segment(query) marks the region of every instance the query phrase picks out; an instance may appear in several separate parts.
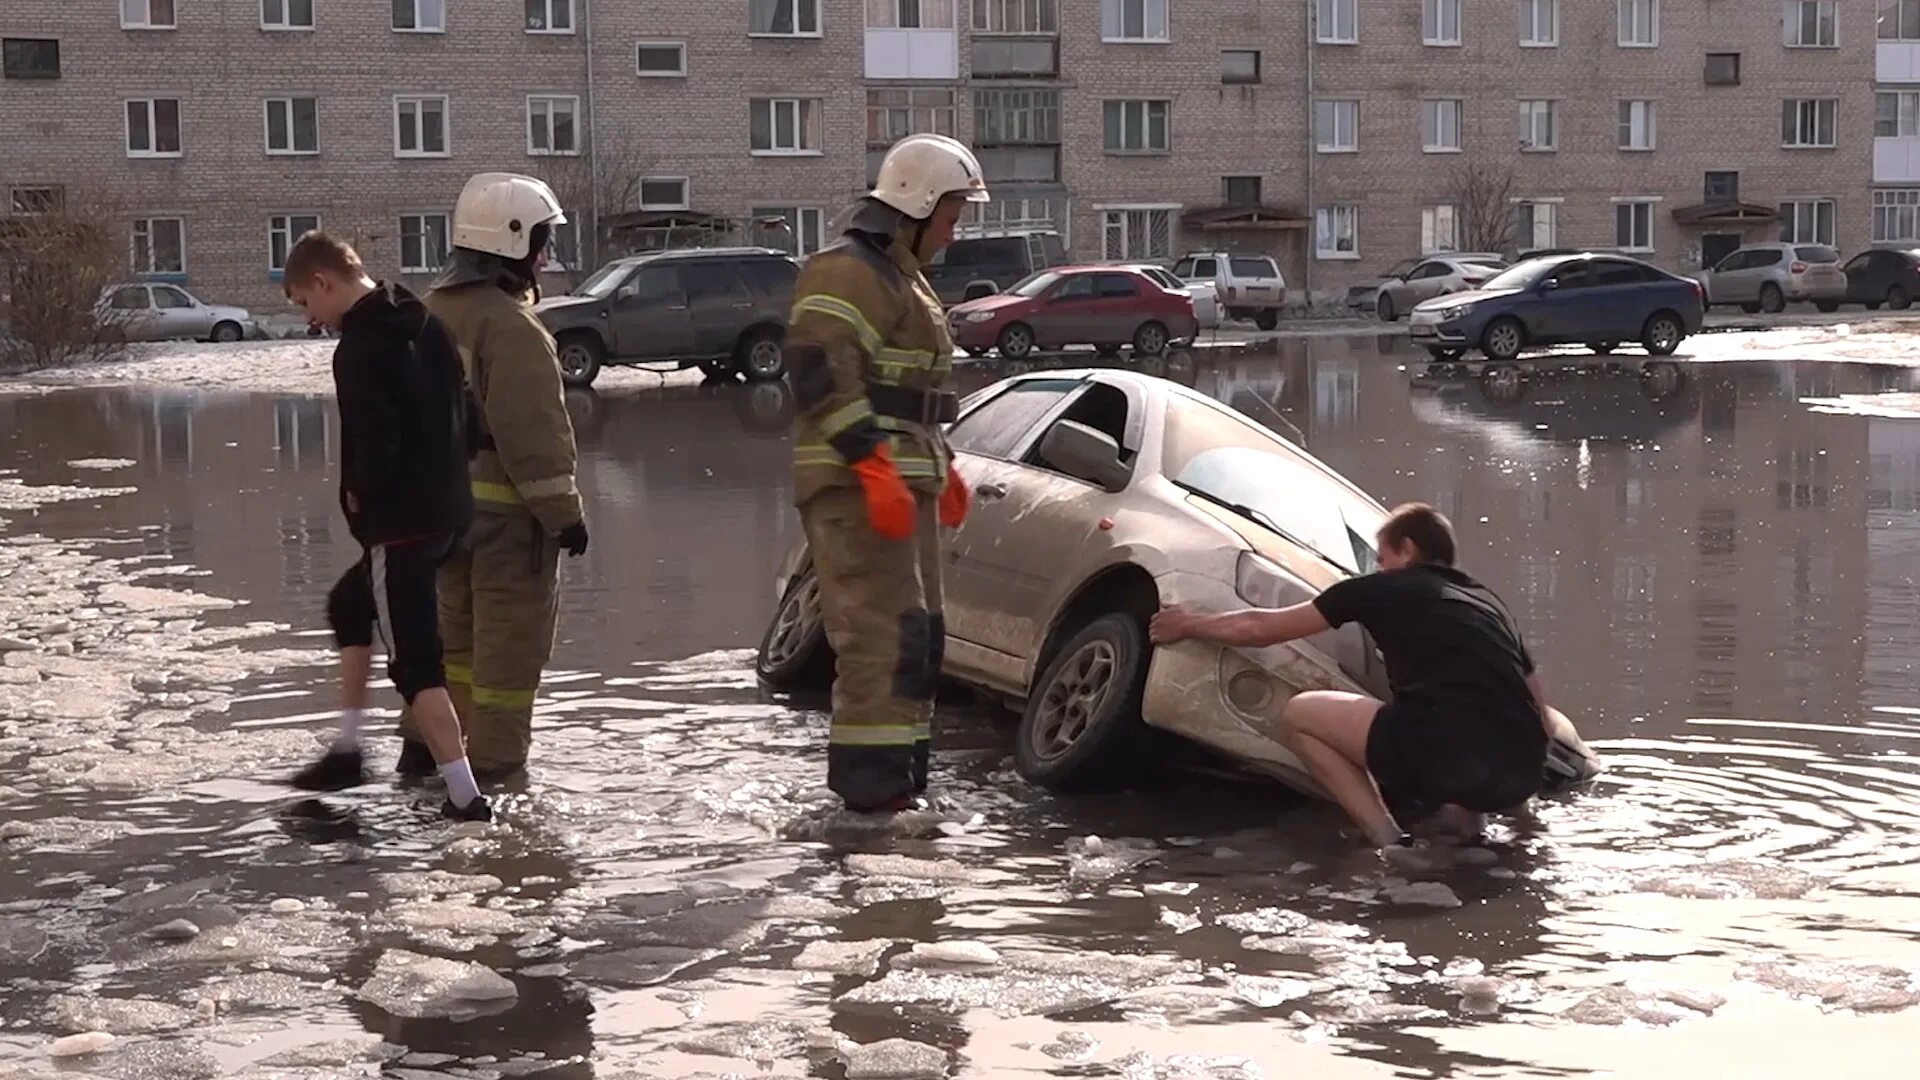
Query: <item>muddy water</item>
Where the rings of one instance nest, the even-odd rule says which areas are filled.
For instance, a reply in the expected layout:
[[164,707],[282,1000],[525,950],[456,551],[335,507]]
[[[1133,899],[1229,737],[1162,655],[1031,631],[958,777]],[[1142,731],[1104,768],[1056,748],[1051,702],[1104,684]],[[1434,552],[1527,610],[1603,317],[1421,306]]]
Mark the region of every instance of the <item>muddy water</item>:
[[[1695,1075],[1788,1076],[1891,1068],[1920,1003],[1916,645],[1920,643],[1920,423],[1805,402],[1915,388],[1906,371],[1812,362],[1616,370],[1567,362],[1518,378],[1450,376],[1364,342],[1324,341],[1271,353],[1184,353],[1159,369],[1299,438],[1382,500],[1433,500],[1459,522],[1467,560],[1519,613],[1556,695],[1613,765],[1598,785],[1506,827],[1487,854],[1408,883],[1335,837],[1336,816],[1264,786],[1185,777],[1130,794],[1063,800],[1023,786],[1006,758],[1009,718],[955,701],[940,717],[941,816],[883,836],[819,827],[821,712],[759,694],[747,666],[772,601],[771,567],[796,527],[786,501],[785,397],[776,389],[674,387],[572,399],[592,503],[593,553],[569,566],[556,667],[542,697],[537,767],[491,831],[436,822],[437,791],[381,784],[323,803],[293,800],[272,782],[316,746],[331,699],[319,600],[352,555],[332,504],[335,424],[324,400],[109,389],[0,398],[0,635],[40,649],[5,653],[0,680],[0,1075],[333,1077],[342,1075],[619,1077],[892,1075],[930,1066],[964,1076]],[[52,1038],[114,1032],[105,1050],[55,1061]]]

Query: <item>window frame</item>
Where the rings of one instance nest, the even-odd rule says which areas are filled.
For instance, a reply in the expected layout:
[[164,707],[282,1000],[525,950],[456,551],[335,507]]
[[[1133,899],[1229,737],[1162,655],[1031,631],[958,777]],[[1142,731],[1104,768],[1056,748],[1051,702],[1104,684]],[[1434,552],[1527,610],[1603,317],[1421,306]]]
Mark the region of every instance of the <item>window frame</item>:
[[[1559,208],[1562,201],[1559,197],[1539,198],[1520,197],[1514,200],[1516,217],[1523,207],[1530,217],[1525,244],[1520,244],[1521,221],[1515,220],[1516,246],[1522,250],[1558,247],[1558,230]],[[1542,208],[1546,209],[1545,218],[1548,223],[1548,238],[1544,244],[1539,240]]]
[[[823,21],[820,0],[791,0],[794,6],[793,24],[795,28],[794,32],[766,31],[755,31],[751,5],[757,0],[748,0],[748,37],[770,39],[820,39],[823,35]],[[811,10],[813,30],[800,30],[803,21],[800,16],[804,7]],[[781,0],[760,0],[775,5],[775,12]]]
[[[1837,200],[1832,197],[1782,198],[1777,207],[1781,226],[1779,242],[1797,245],[1819,245],[1834,247],[1837,233]],[[1810,239],[1802,236],[1800,230],[1803,216],[1811,216],[1814,236]],[[1824,206],[1826,210],[1826,232],[1823,238],[1820,234],[1820,209]],[[1791,227],[1793,236],[1787,235]]]
[[789,229],[794,238],[794,250],[788,253],[796,258],[803,258],[822,249],[826,245],[825,229],[826,213],[821,207],[803,204],[769,205],[758,204],[749,206],[748,217],[756,223],[773,216],[787,217]]
[[[1740,200],[1741,169],[1711,169],[1703,170],[1702,193],[1702,201],[1706,203],[1734,203]],[[1716,197],[1711,192],[1711,178],[1717,175],[1725,175],[1733,177],[1733,181],[1730,193],[1724,196]]]
[[[1640,153],[1654,152],[1657,148],[1657,108],[1654,99],[1618,99],[1617,149],[1623,152]],[[1633,138],[1636,132],[1644,136],[1644,144],[1636,143]]]
[[[1171,154],[1171,99],[1157,98],[1127,98],[1103,100],[1103,152],[1110,156],[1166,156]],[[1108,118],[1117,107],[1119,114],[1120,145],[1108,143]],[[1159,106],[1161,132],[1164,145],[1156,146],[1151,144],[1154,106]],[[1129,135],[1137,135],[1140,146],[1127,145]],[[1137,110],[1137,116],[1128,116]]]
[[[302,236],[308,231],[318,231],[321,226],[321,215],[317,212],[270,213],[268,223],[267,268],[270,277],[277,281],[284,273],[286,256]],[[274,245],[277,238],[284,238],[284,247],[279,265],[275,265]],[[312,223],[310,229],[295,231],[292,225],[296,219],[311,219]]]
[[[1457,204],[1442,203],[1421,207],[1421,242],[1422,254],[1431,260],[1435,257],[1460,252],[1460,209]],[[1444,246],[1439,243],[1440,226],[1444,217],[1448,238]]]
[[[646,211],[682,211],[691,209],[691,184],[690,177],[686,175],[653,175],[641,177],[636,187],[635,196],[639,209]],[[680,187],[680,198],[674,203],[649,202],[646,197],[646,185],[650,183],[670,183],[677,183]]]
[[[816,97],[753,97],[749,97],[749,146],[751,155],[761,157],[820,157],[825,153],[820,144],[824,141],[823,116],[823,99]],[[797,144],[791,148],[782,148],[776,145],[778,132],[777,111],[780,104],[793,104],[795,113],[794,130]],[[767,148],[753,147],[753,111],[764,102],[768,110],[767,132],[769,137]],[[814,145],[810,147],[805,144],[810,135]]]
[[[265,32],[315,32],[317,20],[316,4],[319,0],[307,0],[307,22],[303,23],[292,22],[293,6],[298,0],[259,0],[260,12],[260,29]],[[269,22],[267,12],[267,5],[272,2],[276,2],[280,5],[282,13],[282,22]]]
[[[139,160],[158,159],[166,160],[183,158],[184,154],[184,111],[181,97],[137,97],[125,99],[122,111],[124,130],[123,142],[127,158]],[[156,150],[160,142],[159,136],[158,111],[160,102],[171,102],[174,108],[175,148],[171,150]],[[136,105],[144,105],[147,121],[148,148],[143,151],[132,146],[134,132],[132,110]]]
[[[1104,203],[1094,207],[1098,212],[1103,258],[1109,262],[1156,262],[1171,258],[1176,246],[1179,211],[1183,208],[1176,204],[1156,203]],[[1163,215],[1166,223],[1164,252],[1156,254],[1152,249],[1153,215]],[[1136,251],[1130,215],[1145,214],[1145,252]],[[1112,254],[1109,246],[1110,230],[1117,221],[1121,234],[1121,253]]]
[[[1646,49],[1659,48],[1661,20],[1660,0],[1616,0],[1616,43],[1619,48]],[[1638,22],[1637,11],[1645,8],[1648,23],[1646,40],[1628,38],[1628,19],[1630,11],[1637,12],[1633,21]]]
[[[450,96],[446,94],[394,94],[392,100],[394,158],[398,159],[445,158],[451,156],[451,113]],[[438,102],[440,106],[442,146],[439,151],[424,150],[424,112],[416,107],[430,102]],[[408,103],[416,105],[414,128],[416,150],[404,150],[401,145],[402,123],[402,105]]]
[[[1421,130],[1422,152],[1428,154],[1453,154],[1463,152],[1463,134],[1464,98],[1426,98],[1421,101]],[[1446,125],[1441,122],[1445,112],[1444,106],[1451,106],[1452,116],[1451,132],[1452,140],[1451,145],[1429,138],[1429,121],[1432,121],[1433,134],[1440,135],[1446,134],[1442,130]]]
[[[1463,33],[1464,5],[1461,0],[1421,0],[1421,43],[1423,47],[1461,47],[1463,43]],[[1444,37],[1446,16],[1450,5],[1453,21],[1453,37]]]
[[[10,216],[38,216],[62,211],[65,206],[65,186],[61,184],[41,183],[9,184],[7,210]],[[30,199],[22,198],[29,193],[44,193],[49,196],[43,206],[29,207]]]
[[[1785,7],[1790,14],[1783,12],[1786,17],[1785,47],[1792,49],[1834,50],[1840,48],[1839,17],[1839,5],[1837,0],[1786,0]],[[1823,23],[1831,35],[1831,41],[1802,41],[1805,27],[1806,11],[1810,5],[1815,9],[1816,32]],[[1820,18],[1823,11],[1826,18]]]
[[[526,96],[526,124],[527,154],[531,157],[577,157],[582,153],[580,120],[581,114],[581,98],[577,95],[539,93]],[[554,104],[568,102],[572,123],[572,146],[568,149],[560,149],[555,145]],[[534,125],[536,103],[546,106],[546,133],[548,148],[540,149],[535,146]]]
[[[1314,10],[1314,40],[1316,45],[1358,45],[1360,32],[1358,21],[1358,0],[1316,0]],[[1338,36],[1342,26],[1341,15],[1344,11],[1346,36]]]
[[[1358,153],[1360,102],[1358,98],[1316,98],[1314,105],[1314,139],[1316,152],[1322,154]],[[1338,140],[1342,107],[1351,118],[1349,125],[1350,140],[1342,145]],[[1321,113],[1323,107],[1328,107],[1330,122],[1323,127]],[[1334,138],[1332,142],[1327,141],[1329,134]]]
[[[1518,44],[1524,48],[1554,48],[1559,46],[1559,32],[1561,28],[1561,14],[1558,0],[1520,0],[1521,24]],[[1538,32],[1542,5],[1549,14],[1551,32],[1545,39],[1526,36]]]
[[[578,36],[578,7],[575,0],[527,0],[528,4],[538,3],[545,6],[547,27],[539,29],[532,27],[530,19],[523,29],[526,34],[542,36]],[[553,16],[555,9],[563,5],[567,15],[567,26],[563,29],[552,29]]]
[[[1108,44],[1171,44],[1171,0],[1101,0],[1101,42]],[[1139,3],[1142,9],[1140,23],[1142,33],[1138,36],[1125,36],[1126,5],[1130,3]],[[1160,32],[1158,36],[1153,35],[1153,18],[1154,4],[1158,8]],[[1118,28],[1109,33],[1110,24]],[[1109,11],[1115,12],[1110,20]]]
[[[1836,149],[1838,145],[1838,98],[1785,98],[1782,103],[1782,149],[1799,150],[1827,150]],[[1805,141],[1802,122],[1805,118],[1802,106],[1813,106],[1812,131],[1814,141]],[[1822,105],[1827,113],[1828,142],[1819,142]],[[1793,110],[1794,139],[1790,142],[1786,136],[1787,119],[1786,114],[1789,109]]]
[[[1221,53],[1221,85],[1257,85],[1263,82],[1263,50],[1258,48],[1222,48]],[[1237,55],[1251,56],[1253,60],[1252,74],[1250,78],[1230,74],[1227,69],[1228,57]]]
[[[130,225],[129,240],[129,262],[134,277],[148,283],[155,279],[170,277],[185,277],[188,265],[185,222],[183,216],[163,214],[132,218]],[[154,241],[153,225],[169,221],[175,228],[179,260],[178,269],[160,269],[151,266],[157,247]],[[146,226],[148,266],[142,269],[135,257],[139,251],[139,239],[142,225]]]
[[[443,34],[447,33],[448,17],[448,0],[407,0],[413,8],[415,27],[403,27],[391,25],[391,12],[390,15],[390,28],[392,32],[406,34]],[[422,4],[437,3],[438,21],[436,25],[422,25],[423,20],[421,14]]]
[[[176,31],[178,27],[178,0],[163,0],[168,4],[169,16],[170,21],[163,23],[153,21],[153,12],[156,4],[163,2],[162,0],[120,0],[120,26],[121,30],[142,31]],[[128,15],[129,7],[137,2],[147,13],[138,21],[130,21]]]
[[[1657,198],[1637,197],[1627,197],[1613,199],[1615,242],[1613,250],[1623,254],[1650,254],[1657,251],[1654,208],[1658,202]],[[1621,243],[1621,215],[1623,211],[1630,215],[1644,213],[1646,229],[1645,244],[1639,245],[1632,242],[1638,238],[1634,234],[1639,223],[1630,216],[1627,220],[1628,230],[1627,243]]]
[[[1316,207],[1314,211],[1314,258],[1323,261],[1339,261],[1358,260],[1360,256],[1358,223],[1359,215],[1359,205],[1348,202],[1334,202]],[[1346,251],[1339,248],[1339,222],[1345,217],[1350,246]],[[1323,234],[1333,234],[1335,246],[1330,248],[1322,245]],[[1327,228],[1323,228],[1323,214]]]
[[[399,227],[397,235],[398,253],[397,265],[401,274],[420,275],[439,273],[443,269],[451,255],[451,214],[444,211],[410,211],[399,214]],[[439,253],[439,264],[435,266],[411,265],[407,262],[406,247],[408,234],[406,225],[410,219],[418,219],[421,228],[415,235],[420,237],[422,257],[427,254],[426,241],[431,234],[426,225],[427,221],[437,217],[442,223],[441,236],[444,244]]]
[[[972,34],[990,36],[1017,36],[1028,37],[1057,36],[1059,32],[1059,0],[969,0],[968,28]],[[1024,13],[1030,10],[1034,15],[1034,28],[1008,29],[1004,26],[982,25],[1005,20],[992,18],[995,11],[1004,12],[1006,6],[1019,6]],[[1044,27],[1050,20],[1052,29]],[[1051,19],[1046,17],[1050,11]]]
[[[1555,153],[1558,149],[1558,99],[1521,99],[1518,108],[1524,112],[1527,134],[1519,140],[1521,153]],[[1537,139],[1540,127],[1540,118],[1544,114],[1548,137],[1544,142]]]
[[[1870,208],[1870,234],[1872,244],[1920,244],[1920,186],[1901,187],[1876,187],[1872,190]],[[1903,230],[1898,228],[1904,216],[1907,227]]]
[[[682,40],[658,39],[643,39],[634,42],[634,68],[637,78],[684,78],[688,77],[689,61],[689,50],[686,42]],[[676,49],[679,60],[677,69],[670,71],[644,69],[641,64],[642,49]]]
[[[63,58],[60,37],[32,37],[13,35],[0,40],[0,78],[23,81],[54,81],[63,78]],[[53,66],[51,72],[19,70],[5,63],[5,46],[22,44],[37,46],[52,45]]]
[[[1223,205],[1239,207],[1255,207],[1264,205],[1264,174],[1240,173],[1238,174],[1222,174],[1221,179],[1221,200]],[[1231,184],[1236,181],[1252,181],[1255,197],[1252,201],[1236,201],[1231,194]]]
[[[304,157],[319,156],[320,150],[318,96],[313,95],[288,94],[263,98],[263,144],[267,157]],[[312,102],[314,115],[314,143],[312,149],[304,150],[298,148],[296,116],[296,102],[307,101]],[[284,104],[286,109],[286,130],[288,138],[288,148],[276,149],[272,143],[272,122],[274,106]]]
[[[866,147],[871,150],[891,146],[894,142],[913,134],[931,133],[957,137],[960,105],[959,87],[869,86],[866,90],[865,112],[867,123]],[[906,133],[889,137],[885,134],[893,128],[892,114],[906,113]],[[924,104],[914,100],[917,94],[946,94],[946,104]],[[875,100],[875,94],[906,94],[906,104]],[[933,123],[924,128],[919,123],[923,111]],[[940,123],[945,113],[945,125]],[[875,135],[876,127],[882,132]],[[876,126],[876,116],[880,121]]]

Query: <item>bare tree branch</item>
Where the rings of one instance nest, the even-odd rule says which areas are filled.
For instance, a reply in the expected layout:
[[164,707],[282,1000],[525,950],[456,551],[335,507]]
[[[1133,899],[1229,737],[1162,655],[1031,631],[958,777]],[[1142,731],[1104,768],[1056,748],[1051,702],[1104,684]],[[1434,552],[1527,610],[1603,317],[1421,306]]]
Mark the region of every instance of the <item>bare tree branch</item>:
[[44,212],[0,218],[0,371],[27,370],[112,359],[123,353],[126,335],[114,311],[103,304],[104,291],[126,277],[128,254],[125,226],[118,209],[107,200],[87,194],[61,191],[57,200],[44,208]]
[[1515,212],[1511,201],[1515,184],[1512,170],[1471,161],[1457,169],[1452,179],[1451,198],[1457,210],[1461,234],[1458,240],[1462,250],[1505,253],[1513,252],[1515,245]]

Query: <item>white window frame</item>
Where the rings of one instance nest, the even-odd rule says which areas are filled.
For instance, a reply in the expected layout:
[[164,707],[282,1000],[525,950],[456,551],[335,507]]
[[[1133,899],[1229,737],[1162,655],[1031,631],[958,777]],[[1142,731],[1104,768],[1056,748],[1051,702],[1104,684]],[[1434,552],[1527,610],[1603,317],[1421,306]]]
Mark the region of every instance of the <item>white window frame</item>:
[[[549,273],[567,273],[579,270],[586,257],[582,244],[581,222],[584,215],[572,210],[564,210],[566,220],[550,227],[545,270]],[[568,246],[573,249],[569,259],[567,251]]]
[[[635,42],[634,51],[636,76],[643,78],[685,78],[688,73],[688,49],[685,41],[648,39]],[[642,48],[676,49],[680,60],[677,69],[670,71],[642,70],[640,66],[640,52]]]
[[[419,94],[395,94],[393,98],[393,145],[395,158],[447,158],[451,152],[451,128],[450,99],[448,95]],[[438,151],[425,151],[424,129],[422,105],[435,102],[439,104],[442,121],[442,148]],[[406,104],[415,105],[413,129],[416,147],[411,150],[402,149],[401,138],[403,129],[402,108]]]
[[[415,23],[415,27],[405,27],[391,26],[390,14],[390,28],[394,33],[413,34],[445,34],[447,29],[447,6],[450,0],[412,0]],[[438,22],[432,25],[424,25],[423,7],[429,4],[437,4]]]
[[[1462,0],[1422,0],[1421,9],[1422,44],[1429,47],[1460,47],[1463,40],[1463,7]],[[1450,17],[1452,24],[1450,37],[1447,24]]]
[[[1781,226],[1780,243],[1835,246],[1837,231],[1837,201],[1831,197],[1783,198],[1779,204]],[[1821,235],[1820,208],[1826,207],[1825,234]],[[1801,225],[1811,223],[1811,237],[1802,234]]]
[[[1098,211],[1101,234],[1101,250],[1106,261],[1152,262],[1172,259],[1177,242],[1178,215],[1183,208],[1180,204],[1156,203],[1152,204],[1100,204],[1094,208]],[[1133,214],[1149,215],[1145,251],[1136,251],[1129,217]],[[1166,249],[1156,254],[1151,245],[1152,228],[1150,215],[1163,215],[1166,222]],[[1113,255],[1109,242],[1109,229],[1117,225],[1121,235],[1121,252]]]
[[[957,21],[956,0],[866,0],[863,18],[867,29],[924,30],[953,32]],[[901,13],[911,3],[913,12],[912,22],[906,22]],[[876,19],[876,10],[883,13]]]
[[1651,152],[1657,148],[1657,107],[1654,101],[1646,99],[1623,99],[1618,102],[1617,146],[1620,150],[1628,152]]
[[[644,211],[683,211],[691,208],[691,192],[690,177],[686,176],[655,175],[642,177],[636,186],[635,195],[640,209]],[[645,196],[646,184],[675,183],[680,185],[680,198],[676,201],[668,203],[647,200]]]
[[1421,209],[1421,254],[1434,255],[1460,251],[1459,238],[1460,213],[1458,206],[1453,204],[1438,204]]
[[[128,98],[124,103],[122,111],[126,156],[131,159],[178,159],[184,155],[184,110],[181,99],[164,97]],[[175,109],[177,147],[172,150],[157,150],[159,132],[157,120],[158,102],[171,101]],[[136,105],[144,106],[147,117],[148,148],[136,150],[132,141],[133,130],[129,110]]]
[[[969,26],[975,35],[1005,35],[1036,36],[1057,35],[1059,31],[1059,0],[965,0],[970,6]],[[1009,27],[1005,14],[1010,7],[1018,10],[1017,26]]]
[[[450,215],[443,211],[420,211],[403,213],[399,217],[397,261],[402,274],[423,274],[436,273],[443,269],[451,254],[451,224]],[[440,262],[438,266],[410,265],[406,258],[407,225],[410,220],[417,220],[420,226],[418,233],[421,239],[421,254],[423,258],[428,254],[426,244],[431,233],[427,226],[427,220],[437,218],[442,222],[441,236],[445,239],[445,249],[440,252]]]
[[[1315,101],[1314,122],[1315,151],[1322,154],[1353,153],[1358,152],[1359,100],[1350,98],[1322,98]],[[1345,133],[1349,137],[1344,143],[1340,141],[1342,116],[1349,118]],[[1327,120],[1323,123],[1323,107],[1326,111]]]
[[[1908,138],[1920,136],[1920,90],[1877,90],[1875,96],[1875,137],[1880,139],[1895,138]],[[1886,98],[1895,101],[1894,132],[1890,134],[1882,134],[1879,129],[1881,118],[1881,104]]]
[[1876,188],[1872,193],[1871,241],[1876,244],[1920,244],[1920,187]]
[[[1171,153],[1171,117],[1172,101],[1168,99],[1110,99],[1103,102],[1103,149],[1106,154],[1118,156],[1163,156]],[[1106,141],[1106,114],[1116,108],[1120,111],[1120,145],[1109,145]],[[1152,115],[1155,106],[1159,106],[1161,131],[1164,141],[1161,146],[1152,145],[1151,137],[1153,130]],[[1139,145],[1128,145],[1130,139]]]
[[[1835,49],[1839,47],[1838,0],[1783,0],[1784,41],[1788,48],[1811,49]],[[1816,41],[1804,40],[1806,12],[1810,6],[1815,12]],[[1820,29],[1826,29],[1832,37],[1826,41],[1817,40]]]
[[[796,29],[791,33],[775,31],[756,31],[752,29],[753,24],[751,5],[756,2],[778,4],[781,0],[749,0],[748,31],[749,38],[787,39],[794,38],[822,38],[821,0],[791,0],[794,6],[793,24]],[[806,20],[802,18],[803,11],[811,11],[812,30],[800,29]]]
[[[1660,0],[1617,0],[1616,15],[1617,45],[1622,48],[1658,48],[1660,35]],[[1647,25],[1641,25],[1643,14]]]
[[[1526,126],[1526,134],[1518,139],[1522,153],[1551,153],[1557,151],[1559,127],[1557,101],[1553,99],[1526,99],[1519,101],[1518,121]],[[1540,140],[1541,119],[1544,115],[1547,139]]]
[[[135,277],[145,279],[161,275],[184,276],[187,272],[187,245],[184,219],[178,216],[160,215],[132,219],[129,237],[129,262]],[[177,234],[179,257],[178,269],[166,269],[153,266],[153,256],[157,249],[153,241],[154,225],[165,222],[172,223]],[[138,242],[144,228],[147,241],[148,266],[141,266],[137,258],[140,248]]]
[[[286,95],[266,98],[263,102],[263,145],[268,156],[315,156],[319,154],[319,127],[318,98],[314,95]],[[315,142],[312,149],[299,149],[297,145],[295,118],[295,102],[308,101],[313,102]],[[286,109],[286,130],[288,138],[288,147],[276,148],[272,142],[272,118],[276,105]]]
[[1353,45],[1359,42],[1358,11],[1358,0],[1315,0],[1315,40],[1317,44]]
[[[154,22],[153,8],[161,0],[120,0],[120,25],[122,29],[149,31],[172,31],[177,29],[179,0],[174,0],[169,4],[170,16],[167,22]],[[137,9],[145,14],[132,14]]]
[[[572,36],[577,34],[578,12],[575,0],[529,0],[529,2],[542,4],[546,12],[547,28],[535,29],[530,22],[524,29],[526,33],[531,35]],[[555,10],[565,10],[567,18],[567,26],[562,29],[552,28],[554,14]]]
[[[1170,12],[1171,0],[1101,0],[1101,40],[1106,43],[1123,44],[1160,44],[1171,42]],[[1141,32],[1138,36],[1127,36],[1125,32],[1126,8],[1132,4],[1139,4]]]
[[[546,94],[531,94],[526,98],[527,118],[527,152],[529,156],[575,157],[581,153],[580,98],[574,95]],[[564,105],[572,120],[572,147],[562,150],[555,145],[554,109],[555,105]],[[536,108],[543,108],[547,149],[538,148],[535,138]]]
[[[307,0],[307,21],[303,23],[292,22],[294,0],[259,0],[261,12],[260,17],[260,27],[263,31],[282,32],[313,32],[317,18],[314,8],[320,0]],[[280,16],[278,21],[269,20],[268,5],[278,3],[280,10]]]
[[[1520,12],[1519,45],[1526,48],[1548,48],[1557,47],[1559,43],[1560,15],[1559,0],[1519,0]],[[1541,24],[1544,20],[1547,32],[1542,37]]]
[[1423,153],[1434,154],[1458,153],[1462,151],[1464,99],[1452,98],[1437,98],[1422,100],[1421,129]]
[[[307,231],[318,231],[321,226],[321,217],[318,212],[290,212],[270,215],[269,220],[267,254],[267,267],[270,275],[284,274],[285,267],[284,258]],[[309,229],[294,230],[295,219],[311,219],[312,223]],[[274,252],[276,240],[282,243],[281,261],[276,265]]]
[[[824,151],[818,144],[824,140],[822,109],[823,99],[807,97],[771,97],[767,98],[750,98],[749,146],[751,155],[777,157],[821,157]],[[795,111],[794,126],[797,143],[792,147],[776,146],[778,129],[777,112],[781,105],[792,105]],[[768,148],[753,148],[752,143],[752,111],[764,102],[769,112],[768,132],[770,144]],[[805,140],[810,135],[817,145],[807,146]]]
[[[1553,248],[1558,246],[1558,226],[1559,208],[1563,201],[1563,197],[1548,197],[1544,198],[1522,197],[1513,200],[1516,216],[1521,208],[1526,208],[1532,217],[1532,228],[1530,234],[1524,237],[1519,235],[1519,221],[1515,222],[1515,244],[1521,250]],[[1545,224],[1545,239],[1541,240],[1543,220]]]
[[[1360,258],[1358,239],[1358,205],[1350,203],[1334,203],[1317,207],[1314,212],[1314,250],[1315,258],[1322,261],[1353,260]],[[1343,251],[1339,246],[1339,226],[1343,218],[1347,228],[1349,247]],[[1334,247],[1324,246],[1322,242],[1330,234],[1334,239]]]
[[[1791,98],[1783,101],[1783,135],[1782,148],[1787,149],[1833,149],[1837,147],[1838,98]],[[1789,108],[1794,110],[1794,131],[1791,141],[1786,138],[1784,113]],[[1821,114],[1823,110],[1827,113],[1828,141],[1820,142]],[[1804,107],[1812,106],[1812,132],[1807,131],[1807,114]]]
[[[1611,200],[1614,213],[1614,251],[1630,254],[1648,254],[1657,251],[1654,209],[1660,200],[1653,197],[1620,197]],[[1620,216],[1624,209],[1629,214],[1644,214],[1646,230],[1645,244],[1635,243],[1639,238],[1635,234],[1639,222],[1629,217],[1627,243],[1621,243]]]
[[826,213],[821,207],[806,205],[774,205],[761,203],[749,206],[749,216],[757,225],[760,220],[776,213],[783,215],[791,212],[789,227],[794,233],[794,257],[803,257],[821,250],[826,244],[825,229]]

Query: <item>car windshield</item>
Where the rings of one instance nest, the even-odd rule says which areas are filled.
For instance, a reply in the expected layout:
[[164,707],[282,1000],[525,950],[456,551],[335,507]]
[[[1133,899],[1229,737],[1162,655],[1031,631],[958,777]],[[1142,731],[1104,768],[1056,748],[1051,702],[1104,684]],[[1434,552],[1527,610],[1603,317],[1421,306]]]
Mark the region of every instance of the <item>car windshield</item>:
[[574,290],[574,295],[583,297],[602,298],[612,293],[623,279],[630,266],[623,263],[609,263],[592,274]]
[[1030,298],[1039,296],[1050,288],[1061,278],[1060,274],[1049,271],[1032,274],[1006,291],[1010,294]]
[[1794,247],[1794,254],[1796,259],[1810,263],[1835,263],[1839,261],[1839,253],[1834,248],[1821,245],[1805,245]]
[[1184,292],[1187,286],[1184,282],[1174,276],[1164,269],[1152,266],[1136,266],[1135,269],[1165,289],[1173,291]]
[[1018,237],[959,239],[937,255],[933,261],[934,265],[957,266],[1010,265],[1016,266],[1025,261],[1025,241]]
[[1523,289],[1530,287],[1562,265],[1559,260],[1537,259],[1521,263],[1505,270],[1483,283],[1481,287],[1486,290]]

